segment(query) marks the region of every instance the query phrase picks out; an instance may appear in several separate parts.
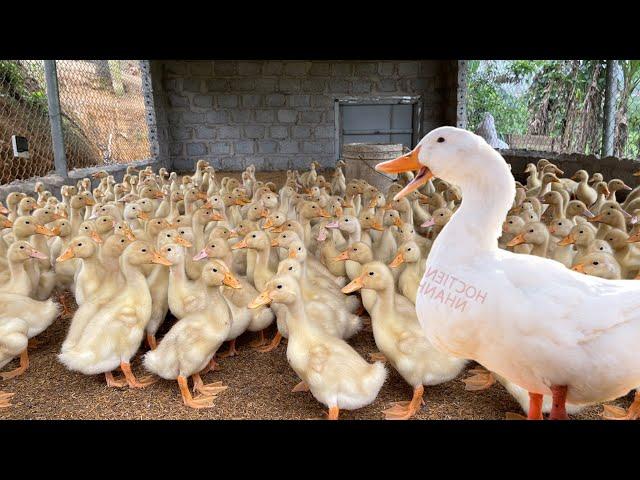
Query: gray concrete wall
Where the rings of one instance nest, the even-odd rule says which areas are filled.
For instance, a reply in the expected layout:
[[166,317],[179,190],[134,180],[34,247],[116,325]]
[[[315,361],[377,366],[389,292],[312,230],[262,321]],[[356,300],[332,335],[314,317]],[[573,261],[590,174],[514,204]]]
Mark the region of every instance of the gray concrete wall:
[[219,170],[241,170],[253,162],[258,170],[278,170],[307,167],[311,160],[317,160],[324,168],[335,163],[334,103],[337,98],[356,96],[396,96],[401,95],[422,96],[422,131],[426,132],[440,125],[456,123],[457,61],[152,61],[151,66],[160,149],[166,148],[172,167],[177,170],[190,170],[199,158],[207,159]]

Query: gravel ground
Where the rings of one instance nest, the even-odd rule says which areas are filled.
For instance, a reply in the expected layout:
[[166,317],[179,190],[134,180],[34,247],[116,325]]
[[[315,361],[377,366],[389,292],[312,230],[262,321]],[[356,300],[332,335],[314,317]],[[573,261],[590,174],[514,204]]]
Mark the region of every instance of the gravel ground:
[[[41,343],[30,350],[31,363],[27,373],[17,378],[0,383],[0,390],[15,393],[12,407],[0,409],[0,419],[314,419],[321,418],[325,407],[317,402],[309,392],[292,393],[291,389],[300,381],[286,361],[286,340],[273,352],[259,354],[246,344],[252,339],[249,333],[244,335],[238,341],[239,356],[220,360],[221,371],[210,372],[203,376],[205,383],[221,381],[229,388],[217,397],[213,409],[193,410],[183,405],[176,382],[161,380],[143,390],[107,388],[103,375],[87,376],[66,370],[56,357],[68,328],[69,320],[59,320],[37,338]],[[458,378],[445,384],[425,388],[425,404],[415,418],[420,419],[504,419],[507,412],[520,412],[519,406],[499,383],[481,392],[466,392],[462,379],[469,375],[464,372]],[[381,411],[389,407],[392,402],[411,399],[412,390],[389,365],[389,375],[374,404],[356,411],[342,411],[340,419],[383,419]],[[349,341],[362,356],[377,351],[371,332],[363,330]],[[594,405],[574,418],[583,419],[598,419],[602,408]],[[132,362],[135,375],[144,375],[139,355]],[[281,180],[282,174],[259,173],[259,179]],[[615,403],[626,408],[633,398],[631,394]],[[168,318],[161,330],[161,335],[169,329],[173,321]],[[2,369],[7,370],[17,367],[17,360]]]

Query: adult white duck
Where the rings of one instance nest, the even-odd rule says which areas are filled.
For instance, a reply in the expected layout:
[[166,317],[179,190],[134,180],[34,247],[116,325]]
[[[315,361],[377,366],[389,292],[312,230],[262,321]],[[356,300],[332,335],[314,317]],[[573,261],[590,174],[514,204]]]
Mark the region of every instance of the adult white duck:
[[463,194],[462,204],[433,244],[416,301],[417,316],[428,338],[437,348],[454,355],[474,360],[528,391],[530,398],[529,419],[542,419],[542,395],[551,394],[554,400],[549,419],[567,419],[565,402],[582,405],[604,402],[625,395],[640,384],[640,352],[637,348],[640,337],[640,282],[629,280],[607,280],[579,274],[550,259],[512,253],[498,248],[499,230],[514,199],[514,179],[505,160],[479,136],[453,127],[440,127],[427,134],[414,150],[403,156],[377,165],[377,171],[388,173],[418,170],[414,180],[396,195],[401,197],[425,184],[431,177],[436,176],[459,186]]

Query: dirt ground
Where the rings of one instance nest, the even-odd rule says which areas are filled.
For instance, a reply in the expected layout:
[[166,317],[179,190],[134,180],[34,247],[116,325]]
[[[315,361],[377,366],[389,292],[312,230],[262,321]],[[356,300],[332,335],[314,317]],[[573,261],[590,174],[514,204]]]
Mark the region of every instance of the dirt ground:
[[[56,357],[68,329],[69,320],[58,320],[37,339],[42,343],[30,351],[31,364],[26,374],[14,379],[0,383],[0,390],[15,393],[12,407],[0,409],[0,419],[317,419],[322,417],[325,407],[316,401],[310,393],[294,393],[290,390],[300,381],[286,361],[286,340],[274,351],[267,353],[256,352],[248,346],[252,334],[244,334],[238,341],[239,356],[219,360],[221,370],[208,373],[202,377],[206,383],[221,381],[229,388],[218,396],[212,409],[194,410],[183,405],[176,382],[161,380],[143,390],[107,388],[103,375],[87,376],[66,370]],[[504,419],[507,412],[520,412],[519,406],[500,384],[496,384],[486,390],[478,392],[465,391],[462,379],[469,375],[465,371],[456,379],[445,384],[425,388],[425,404],[415,418],[425,420],[480,419]],[[369,406],[358,410],[341,412],[341,419],[383,419],[381,411],[389,407],[392,402],[410,399],[412,390],[388,364],[389,375],[375,402]],[[350,342],[363,357],[377,351],[371,331],[362,330]],[[573,418],[582,419],[598,419],[603,407],[594,405]],[[144,375],[139,355],[132,362],[135,375]],[[281,180],[281,174],[262,173],[257,176],[263,180]],[[625,408],[631,403],[633,394],[614,403]],[[160,330],[161,335],[169,329],[173,321],[169,318]],[[2,370],[8,370],[18,366],[15,360]],[[144,353],[146,348],[142,347],[140,353]]]

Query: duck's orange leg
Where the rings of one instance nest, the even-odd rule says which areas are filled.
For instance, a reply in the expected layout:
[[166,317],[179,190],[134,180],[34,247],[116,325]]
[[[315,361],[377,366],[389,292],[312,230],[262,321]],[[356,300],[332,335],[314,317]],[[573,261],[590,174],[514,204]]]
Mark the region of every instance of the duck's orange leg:
[[567,385],[563,386],[551,385],[552,399],[552,408],[549,417],[550,420],[568,420],[569,418],[566,411],[566,407]]
[[266,342],[264,334],[264,330],[260,330],[262,331],[259,331],[259,337],[251,342],[250,341],[250,346],[257,349],[259,347],[260,347],[264,346]]
[[228,351],[217,355],[221,358],[231,357],[235,356],[239,353],[237,349],[236,351],[235,345],[236,343],[236,339],[234,339],[229,342],[229,346]]
[[110,372],[105,372],[105,375],[106,383],[108,387],[117,388],[121,388],[127,386],[127,380],[125,379],[116,380],[113,375],[113,371],[108,371]]
[[64,292],[58,295],[58,301],[62,308],[62,311],[60,315],[62,319],[70,318],[73,316],[73,312],[70,307],[67,301],[67,297],[66,292]]
[[210,396],[214,398],[220,393],[229,388],[220,381],[209,384],[205,384],[201,377],[199,373],[194,373],[192,377],[194,384],[193,389],[194,393],[200,393],[204,395]]
[[300,381],[292,390],[292,392],[307,392],[311,390],[304,380],[302,381]]
[[538,393],[533,393],[529,392],[529,398],[530,402],[527,420],[543,420],[542,406],[543,402],[543,395]]
[[4,392],[0,391],[0,408],[6,408],[12,406],[10,402],[11,397],[13,397],[14,393]]
[[194,409],[209,408],[213,406],[213,396],[208,396],[200,395],[194,398],[191,394],[188,385],[187,378],[179,375],[177,379],[184,404],[189,407]]
[[120,366],[125,376],[126,381],[130,388],[144,388],[156,382],[158,380],[150,376],[145,376],[138,380],[133,373],[131,369],[130,363],[126,362],[121,362]]
[[391,408],[383,411],[386,420],[406,420],[410,418],[418,412],[422,404],[424,404],[423,397],[424,391],[424,387],[421,385],[414,388],[413,396],[411,401],[396,402]]
[[146,337],[147,342],[151,350],[155,350],[157,347],[157,341],[155,337],[155,334],[147,334]]
[[334,407],[330,407],[327,417],[327,420],[338,420],[339,414],[339,408],[336,406],[332,406]]
[[4,373],[0,373],[0,377],[4,380],[11,379],[23,374],[27,370],[29,366],[29,361],[28,352],[26,348],[20,355],[20,360],[19,367],[13,370]]
[[278,330],[275,335],[271,342],[267,345],[262,347],[258,347],[257,350],[263,353],[269,352],[277,348],[282,340],[282,336]]

